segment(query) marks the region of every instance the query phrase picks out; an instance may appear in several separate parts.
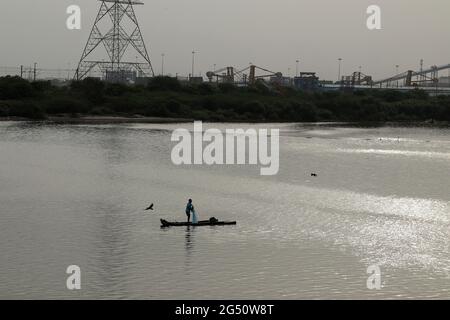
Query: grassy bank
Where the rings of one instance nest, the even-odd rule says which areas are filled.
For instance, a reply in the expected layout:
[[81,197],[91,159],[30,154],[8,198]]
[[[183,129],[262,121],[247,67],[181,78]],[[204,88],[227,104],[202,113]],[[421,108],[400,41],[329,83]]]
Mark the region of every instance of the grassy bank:
[[54,87],[49,82],[39,81],[31,83],[18,77],[1,77],[0,82],[0,117],[19,117],[33,119],[42,119],[63,115],[73,118],[88,116],[140,117],[155,118],[192,119],[207,121],[291,122],[342,121],[350,122],[373,121],[379,122],[394,121],[450,121],[450,96],[431,97],[421,89],[407,92],[373,90],[359,91],[353,93],[333,92],[319,92],[313,93],[301,92],[286,88],[270,91],[265,86],[257,84],[254,88],[239,88],[226,84],[215,86],[207,84],[183,86],[175,79],[166,77],[156,77],[146,86],[128,86],[117,84],[109,84],[93,79],[77,81],[66,87]]

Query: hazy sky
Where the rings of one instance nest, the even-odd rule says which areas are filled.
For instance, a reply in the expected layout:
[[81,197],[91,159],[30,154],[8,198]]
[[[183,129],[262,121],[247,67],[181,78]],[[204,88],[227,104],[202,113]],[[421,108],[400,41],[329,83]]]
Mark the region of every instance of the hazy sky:
[[[191,53],[194,48],[197,52],[197,72],[207,73],[215,63],[219,67],[232,66],[245,68],[250,62],[274,71],[295,73],[295,60],[300,59],[301,71],[316,71],[321,78],[336,79],[338,71],[338,58],[343,57],[344,74],[348,74],[362,66],[363,72],[378,78],[394,74],[396,64],[400,64],[400,70],[418,69],[420,57],[425,60],[425,67],[450,63],[450,0],[226,0],[144,0],[145,5],[136,7],[136,11],[141,27],[156,73],[161,71],[161,52],[166,54],[166,72],[188,74],[191,67]],[[0,66],[30,65],[37,61],[40,67],[59,68],[76,67],[100,4],[98,0],[0,0]],[[372,4],[380,5],[382,12],[382,31],[369,31],[366,26],[366,8]],[[67,30],[65,23],[67,18],[66,9],[71,4],[79,5],[82,10],[82,30]]]

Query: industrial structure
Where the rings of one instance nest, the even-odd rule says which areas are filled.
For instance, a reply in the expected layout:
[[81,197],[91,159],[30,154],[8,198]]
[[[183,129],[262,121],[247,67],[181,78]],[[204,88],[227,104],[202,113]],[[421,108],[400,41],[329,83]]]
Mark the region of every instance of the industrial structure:
[[450,70],[450,64],[439,66],[432,66],[427,69],[423,69],[423,60],[421,60],[421,67],[419,71],[410,70],[388,78],[373,82],[374,86],[384,87],[388,88],[393,87],[403,86],[408,87],[439,87],[440,80],[439,75],[439,71]]
[[[230,66],[208,72],[206,75],[210,83],[225,83],[234,84],[240,86],[253,86],[260,82],[269,88],[283,87],[291,87],[298,90],[308,91],[325,90],[334,90],[351,91],[361,89],[384,89],[409,90],[417,88],[421,88],[432,93],[436,91],[441,94],[445,93],[450,95],[450,64],[441,66],[433,66],[427,69],[423,69],[423,60],[421,60],[421,68],[418,72],[410,70],[381,80],[374,81],[372,76],[357,71],[347,76],[342,76],[340,80],[334,84],[320,81],[315,72],[302,72],[296,77],[286,77],[280,72],[275,72],[252,64],[248,67],[241,69]],[[449,76],[445,77],[439,77],[439,71],[449,70]]]
[[213,71],[209,71],[206,75],[210,83],[225,83],[234,84],[240,86],[253,86],[259,83],[268,87],[268,88],[279,87],[294,87],[299,89],[310,90],[318,89],[319,85],[319,79],[317,78],[315,73],[309,72],[302,72],[299,77],[292,78],[284,76],[281,72],[275,72],[252,64],[249,66],[240,70],[237,68],[230,66]]
[[295,77],[294,80],[294,87],[297,89],[305,91],[315,91],[319,89],[321,85],[320,84],[319,79],[314,72],[300,72],[300,76]]
[[368,87],[372,87],[374,82],[373,83],[372,77],[364,74],[360,71],[356,72],[353,72],[352,75],[348,76],[342,76],[342,77],[339,84],[340,85],[340,89],[344,91],[351,91],[353,90],[357,87],[361,88]]
[[[217,70],[207,72],[206,76],[211,84],[212,82],[221,83],[227,83],[239,85],[247,85],[254,86],[258,80],[266,79],[270,79],[275,82],[281,80],[283,77],[282,73],[276,72],[271,71],[261,67],[251,64],[251,65],[241,70],[237,68],[231,66],[227,67]],[[263,72],[263,74],[258,74],[258,71]]]
[[[134,9],[134,5],[143,5],[143,1],[133,0],[99,0],[101,4],[88,40],[75,73],[74,78],[78,80],[88,77],[93,70],[97,68],[101,73],[101,77],[108,82],[135,83],[138,78],[142,78],[154,76],[154,72],[148,52],[145,45]],[[98,51],[103,50],[103,55]],[[102,32],[103,28],[107,32]]]
[[[355,72],[348,76],[344,76],[334,85],[324,85],[323,88],[327,90],[339,89],[343,91],[349,91],[365,89],[389,89],[402,91],[406,91],[418,88],[422,89],[433,95],[442,94],[450,94],[450,64],[439,66],[432,66],[426,69],[423,68],[423,59],[420,62],[420,69],[417,71],[409,70],[402,72],[390,77],[374,81],[371,76],[365,75],[360,72]],[[448,72],[448,76],[440,76],[438,73],[447,70]]]

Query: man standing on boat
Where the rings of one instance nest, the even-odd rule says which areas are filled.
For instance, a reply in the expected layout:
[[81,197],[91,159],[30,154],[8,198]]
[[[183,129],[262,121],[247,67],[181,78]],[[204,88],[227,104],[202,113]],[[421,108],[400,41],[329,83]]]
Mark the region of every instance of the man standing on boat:
[[192,199],[189,199],[188,203],[186,207],[186,212],[188,224],[190,222],[191,212],[195,211],[194,210],[194,207],[192,203]]

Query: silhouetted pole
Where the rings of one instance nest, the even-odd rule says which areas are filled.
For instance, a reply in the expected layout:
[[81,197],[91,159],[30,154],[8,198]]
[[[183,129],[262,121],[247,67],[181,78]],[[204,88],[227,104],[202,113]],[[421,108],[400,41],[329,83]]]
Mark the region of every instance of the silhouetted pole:
[[161,74],[163,77],[164,75],[164,62],[165,54],[164,53],[160,56],[162,56],[162,66],[161,71],[162,69]]
[[195,65],[195,53],[197,52],[193,51],[192,52],[192,72],[191,77],[194,77]]
[[[396,65],[396,76],[398,76],[399,72],[399,65]],[[399,86],[399,82],[397,78],[397,82],[396,85],[398,89]]]
[[33,77],[33,81],[36,81],[37,69],[37,63],[34,63],[34,69],[33,73],[34,73]]

